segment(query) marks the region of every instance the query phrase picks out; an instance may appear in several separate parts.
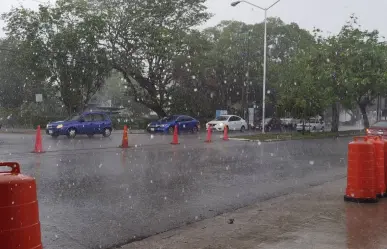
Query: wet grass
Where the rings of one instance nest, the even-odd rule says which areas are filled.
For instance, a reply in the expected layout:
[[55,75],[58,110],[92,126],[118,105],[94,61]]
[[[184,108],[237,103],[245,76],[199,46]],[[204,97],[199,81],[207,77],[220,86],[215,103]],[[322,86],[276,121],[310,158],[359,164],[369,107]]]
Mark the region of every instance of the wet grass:
[[302,132],[276,133],[271,133],[259,134],[261,133],[250,135],[246,135],[234,137],[234,138],[251,140],[268,141],[278,141],[293,140],[312,139],[333,138],[340,137],[357,136],[361,136],[365,135],[365,132],[361,130],[361,131],[357,130],[353,130],[351,131],[328,132],[314,132],[316,133],[305,132],[303,135]]

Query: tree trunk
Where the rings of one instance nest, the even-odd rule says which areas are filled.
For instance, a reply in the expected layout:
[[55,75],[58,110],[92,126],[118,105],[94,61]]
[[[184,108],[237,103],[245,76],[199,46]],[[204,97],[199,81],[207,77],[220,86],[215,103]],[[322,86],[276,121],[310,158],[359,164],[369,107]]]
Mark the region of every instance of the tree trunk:
[[339,130],[339,114],[338,105],[339,104],[336,103],[332,104],[332,119],[331,128],[331,132],[338,132]]
[[368,105],[360,104],[359,103],[359,107],[362,115],[364,127],[365,129],[369,128],[369,122],[366,110],[366,106]]
[[167,116],[167,114],[162,107],[158,106],[151,106],[153,107],[148,107],[152,110],[158,115],[158,117],[162,118],[166,116]]

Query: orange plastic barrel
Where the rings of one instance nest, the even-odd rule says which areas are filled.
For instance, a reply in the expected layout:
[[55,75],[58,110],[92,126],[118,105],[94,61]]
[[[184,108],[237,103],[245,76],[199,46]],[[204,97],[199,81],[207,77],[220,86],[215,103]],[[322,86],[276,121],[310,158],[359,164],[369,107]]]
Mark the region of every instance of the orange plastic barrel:
[[382,137],[374,137],[373,140],[375,152],[375,160],[376,180],[377,195],[378,197],[382,197],[384,196],[386,192],[385,175],[385,161],[384,150],[385,142],[380,138]]
[[379,200],[377,199],[376,176],[375,172],[374,145],[371,138],[364,137],[355,137],[354,141],[353,141],[348,144],[348,157],[347,180],[347,184],[346,193],[344,197],[344,201],[361,202],[376,202]]
[[[2,162],[0,165],[0,249],[42,249],[40,225],[39,218],[37,197],[36,184],[35,180],[31,177],[20,174],[20,165],[15,162]],[[10,167],[10,171],[3,171],[4,166]]]

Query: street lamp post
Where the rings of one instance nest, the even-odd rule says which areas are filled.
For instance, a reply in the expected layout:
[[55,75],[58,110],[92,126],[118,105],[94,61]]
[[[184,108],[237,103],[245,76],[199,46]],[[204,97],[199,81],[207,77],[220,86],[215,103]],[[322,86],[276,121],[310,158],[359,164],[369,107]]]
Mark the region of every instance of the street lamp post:
[[279,2],[281,1],[279,0],[278,0],[268,7],[266,8],[261,7],[257,5],[251,3],[247,1],[242,0],[240,1],[236,1],[231,3],[231,6],[234,7],[238,5],[239,3],[243,2],[253,6],[260,9],[264,11],[264,53],[263,78],[263,82],[262,109],[262,133],[265,133],[265,108],[266,88],[266,75],[267,55],[267,11],[270,9]]

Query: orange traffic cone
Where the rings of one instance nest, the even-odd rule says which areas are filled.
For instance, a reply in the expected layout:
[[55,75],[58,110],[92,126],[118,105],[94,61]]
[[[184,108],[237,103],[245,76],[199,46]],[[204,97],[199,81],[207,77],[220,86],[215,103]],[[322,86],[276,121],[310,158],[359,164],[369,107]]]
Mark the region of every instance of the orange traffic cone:
[[225,126],[224,129],[224,134],[223,139],[224,141],[228,141],[229,140],[228,133],[228,126]]
[[129,148],[128,141],[128,129],[126,124],[124,127],[122,142],[122,143],[120,147],[123,148]]
[[207,133],[207,137],[205,141],[205,142],[210,143],[212,142],[211,138],[212,132],[212,130],[210,126],[209,125]]
[[42,146],[42,142],[41,129],[39,124],[37,127],[36,135],[35,146],[34,153],[42,153],[44,152]]
[[175,145],[179,144],[178,139],[178,125],[175,125],[174,130],[173,136],[173,140],[172,140],[171,144]]

